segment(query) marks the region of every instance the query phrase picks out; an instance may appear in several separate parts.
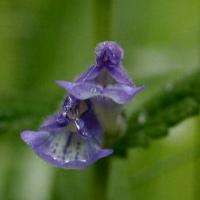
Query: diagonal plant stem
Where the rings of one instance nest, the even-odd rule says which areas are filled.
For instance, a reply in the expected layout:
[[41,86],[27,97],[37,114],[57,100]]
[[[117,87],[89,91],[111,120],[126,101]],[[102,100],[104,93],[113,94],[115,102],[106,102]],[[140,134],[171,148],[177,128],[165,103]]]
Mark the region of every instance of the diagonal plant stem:
[[182,121],[187,118],[193,116],[198,115],[200,111],[200,98],[199,87],[200,81],[199,77],[200,75],[200,71],[197,71],[177,82],[171,83],[171,87],[164,87],[158,91],[157,95],[153,97],[137,111],[132,114],[129,119],[128,126],[126,133],[123,138],[122,138],[114,145],[115,155],[125,156],[128,148],[131,148],[141,146],[147,146],[151,140],[165,136],[168,134],[169,129]]

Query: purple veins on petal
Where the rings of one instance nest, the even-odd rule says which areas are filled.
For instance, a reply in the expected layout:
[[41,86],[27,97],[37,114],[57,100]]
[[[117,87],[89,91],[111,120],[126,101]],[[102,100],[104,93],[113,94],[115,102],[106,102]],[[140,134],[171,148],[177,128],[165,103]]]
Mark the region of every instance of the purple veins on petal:
[[85,168],[99,159],[108,156],[113,152],[109,149],[102,149],[99,143],[93,138],[87,139],[80,137],[75,133],[69,131],[64,128],[58,128],[60,129],[45,130],[41,130],[37,132],[31,131],[24,131],[21,135],[22,139],[30,146],[37,155],[49,163],[53,165],[58,167],[65,168],[80,169]]

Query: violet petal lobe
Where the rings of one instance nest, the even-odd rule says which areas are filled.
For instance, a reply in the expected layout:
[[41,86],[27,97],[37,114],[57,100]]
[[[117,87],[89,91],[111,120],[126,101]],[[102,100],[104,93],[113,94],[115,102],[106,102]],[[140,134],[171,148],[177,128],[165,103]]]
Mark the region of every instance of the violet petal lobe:
[[40,129],[46,129],[59,128],[65,126],[69,123],[69,119],[65,117],[66,118],[61,117],[60,113],[55,113],[54,115],[50,116],[44,121],[40,127]]
[[143,85],[138,87],[132,87],[125,85],[119,84],[115,84],[117,85],[111,85],[105,88],[104,92],[104,96],[105,96],[112,99],[114,101],[119,104],[123,104],[127,103],[138,93],[142,90],[144,89],[144,87]]
[[76,78],[76,82],[82,82],[95,81],[95,79],[103,69],[106,69],[112,78],[118,83],[126,84],[131,86],[133,83],[129,76],[122,65],[118,66],[113,65],[103,66],[102,67],[98,65],[94,65],[81,75],[80,76],[77,80]]
[[31,131],[26,131],[22,132],[21,136],[25,143],[29,145],[37,155],[49,163],[55,166],[63,168],[76,169],[81,169],[87,167],[99,159],[108,156],[113,153],[111,149],[101,149],[100,145],[94,138],[87,139],[80,137],[75,133],[71,132],[64,128],[60,128],[58,129],[52,129],[52,131],[48,130],[41,130],[37,132]]
[[124,54],[123,50],[116,42],[110,41],[103,41],[105,42],[100,42],[97,46],[95,50],[96,56],[96,60],[97,64],[102,65],[107,65],[111,64],[116,65],[120,64],[121,60],[122,61]]
[[101,70],[101,68],[96,65],[92,65],[94,66],[89,67],[89,69],[88,69],[76,79],[76,82],[83,82],[93,80],[96,78]]
[[[83,114],[82,115],[78,121],[76,126],[79,126],[80,126],[80,129],[77,127],[77,130],[82,132],[80,134],[89,138],[95,138],[96,141],[100,144],[102,144],[103,137],[102,136],[102,128],[93,110],[91,109],[88,110],[88,111]],[[80,125],[80,121],[82,123],[81,126]],[[82,131],[83,129],[84,131]],[[84,134],[82,133],[84,132]]]
[[109,98],[110,98],[115,102],[119,104],[123,104],[127,103],[139,92],[144,89],[144,85],[142,85],[138,87],[132,87],[128,85],[122,84],[106,85],[108,86],[104,88],[100,85],[91,83],[73,83],[65,81],[57,81],[57,83],[67,90],[68,90],[68,92],[76,97],[76,98],[84,100],[87,99],[97,96],[103,96]]
[[110,73],[110,75],[114,78],[117,83],[124,84],[131,86],[133,86],[133,82],[129,77],[129,76],[122,65],[118,66],[120,67],[112,67],[112,66],[107,68]]
[[86,83],[88,82],[82,83],[76,83],[65,81],[56,81],[58,85],[59,85],[65,89],[72,95],[79,99],[88,99],[94,96],[96,96],[101,95],[103,91],[103,87],[100,85],[92,83]]

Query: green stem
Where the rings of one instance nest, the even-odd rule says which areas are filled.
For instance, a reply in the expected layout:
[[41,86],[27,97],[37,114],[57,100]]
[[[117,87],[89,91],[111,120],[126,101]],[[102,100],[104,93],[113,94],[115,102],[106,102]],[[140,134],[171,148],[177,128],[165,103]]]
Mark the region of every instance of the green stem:
[[94,0],[94,21],[94,27],[95,43],[106,40],[110,40],[111,38],[111,32],[112,26],[111,28],[112,20],[112,0]]
[[[94,0],[93,6],[94,16],[94,40],[95,44],[101,41],[110,40],[111,38],[111,32],[112,26],[111,28],[112,20],[112,0]],[[92,176],[92,185],[91,189],[92,197],[91,199],[100,200],[106,200],[107,196],[107,190],[109,174],[110,166],[110,158],[104,158],[106,159],[100,160],[95,164],[94,169]]]
[[107,198],[108,186],[109,174],[110,168],[110,164],[111,158],[106,158],[102,160],[99,160],[94,166],[92,180],[92,195],[91,199],[100,200],[106,200]]

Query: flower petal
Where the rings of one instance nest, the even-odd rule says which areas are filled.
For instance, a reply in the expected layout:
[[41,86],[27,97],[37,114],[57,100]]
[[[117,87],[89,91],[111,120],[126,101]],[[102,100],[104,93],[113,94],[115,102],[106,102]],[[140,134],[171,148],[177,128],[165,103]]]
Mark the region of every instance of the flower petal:
[[78,136],[76,133],[69,132],[64,128],[59,129],[55,129],[51,131],[46,131],[42,130],[37,132],[29,131],[24,131],[21,135],[22,139],[43,159],[53,165],[58,167],[76,169],[81,169],[86,167],[93,163],[97,160],[104,157],[108,156],[112,153],[112,149],[101,149],[99,143],[94,139],[88,139],[88,140]]
[[75,83],[64,81],[56,81],[60,86],[64,88],[72,95],[79,99],[85,100],[83,99],[88,99],[95,96],[101,95],[103,91],[103,87],[99,85],[91,83],[85,83],[87,82],[81,83]]
[[117,83],[124,84],[131,86],[133,86],[133,82],[132,81],[129,77],[123,66],[119,65],[120,66],[108,66],[107,68],[110,73],[111,76],[115,79]]
[[95,138],[98,143],[101,144],[102,142],[102,128],[93,110],[91,108],[90,110],[83,114],[80,119],[81,119],[82,122],[84,122],[85,129],[84,129],[86,133],[87,130],[87,134],[86,135],[90,134],[90,138],[91,137]]
[[97,84],[89,83],[73,83],[65,81],[57,81],[61,86],[68,90],[68,92],[77,98],[83,100],[98,96],[102,96],[110,98],[115,102],[119,104],[123,104],[127,103],[139,92],[144,89],[144,86],[135,87],[123,84],[119,84],[109,85],[108,86],[104,88],[101,86]]
[[76,82],[82,82],[89,81],[95,79],[98,75],[101,69],[101,68],[96,65],[94,65],[92,66],[82,74],[76,79]]
[[101,65],[108,64],[113,64],[118,65],[121,61],[123,58],[123,49],[116,43],[112,41],[105,41],[98,44],[95,50],[96,56],[96,62]]
[[123,104],[127,103],[139,92],[144,89],[144,87],[143,85],[139,87],[132,87],[125,85],[120,84],[116,84],[114,85],[110,85],[105,88],[104,92],[104,96],[105,96],[112,99],[114,101],[119,104]]
[[110,65],[101,67],[96,65],[95,65],[91,67],[76,80],[76,82],[86,82],[91,81],[98,77],[103,69],[107,69],[110,76],[114,78],[117,83],[126,84],[130,86],[134,85],[133,84],[132,80],[129,78],[128,74],[125,70],[123,66],[119,65]]
[[60,113],[55,113],[54,115],[50,116],[44,121],[40,127],[40,129],[49,129],[56,128],[60,128],[67,125],[69,123],[69,119],[62,117]]

